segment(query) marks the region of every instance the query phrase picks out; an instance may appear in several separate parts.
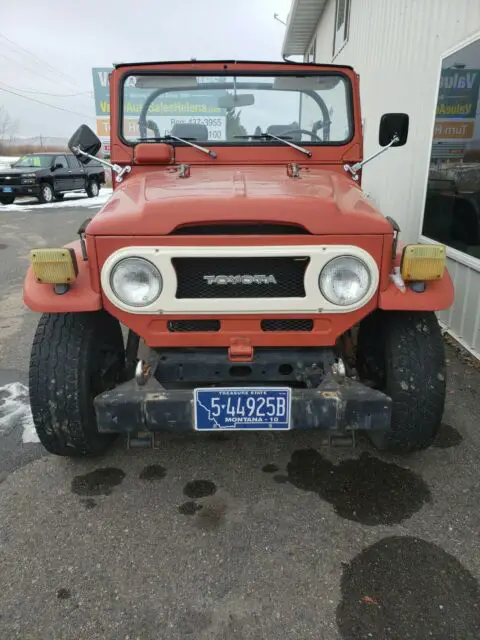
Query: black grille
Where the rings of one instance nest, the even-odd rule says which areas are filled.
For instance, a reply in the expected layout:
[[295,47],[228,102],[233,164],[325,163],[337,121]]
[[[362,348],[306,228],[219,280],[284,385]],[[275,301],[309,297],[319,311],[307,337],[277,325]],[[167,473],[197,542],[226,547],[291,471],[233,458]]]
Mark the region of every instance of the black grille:
[[[240,258],[173,258],[172,263],[177,275],[177,290],[176,297],[180,299],[203,298],[217,299],[228,298],[270,298],[305,297],[304,276],[309,261],[309,257],[242,257]],[[207,276],[219,278],[210,284]]]
[[16,184],[20,182],[20,176],[18,175],[12,175],[7,180],[7,176],[0,176],[0,184],[10,185],[11,184]]
[[305,227],[295,224],[281,224],[263,223],[259,222],[255,223],[246,223],[222,223],[210,224],[188,225],[177,227],[172,233],[172,235],[303,235],[310,233]]
[[268,332],[296,331],[303,332],[311,332],[313,329],[313,320],[309,319],[270,319],[268,320],[262,320],[261,325],[262,330]]
[[220,329],[220,320],[214,320],[206,319],[204,320],[180,320],[168,321],[167,325],[170,332],[218,332]]

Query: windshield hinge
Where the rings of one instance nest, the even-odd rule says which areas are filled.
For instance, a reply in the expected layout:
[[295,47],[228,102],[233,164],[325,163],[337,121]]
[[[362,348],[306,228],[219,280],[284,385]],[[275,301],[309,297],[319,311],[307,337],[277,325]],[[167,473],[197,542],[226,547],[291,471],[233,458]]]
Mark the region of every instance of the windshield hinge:
[[300,178],[300,173],[302,169],[297,163],[291,163],[287,164],[287,175],[292,178]]
[[190,177],[190,165],[186,164],[180,164],[178,168],[178,172],[179,178],[186,178]]

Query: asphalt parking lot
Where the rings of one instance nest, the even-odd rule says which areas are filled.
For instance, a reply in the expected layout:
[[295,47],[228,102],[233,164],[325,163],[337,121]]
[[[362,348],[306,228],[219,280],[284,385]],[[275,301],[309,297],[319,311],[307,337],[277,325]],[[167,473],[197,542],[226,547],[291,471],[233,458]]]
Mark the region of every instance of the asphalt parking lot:
[[155,450],[129,450],[121,439],[103,459],[74,461],[49,456],[34,442],[26,406],[28,355],[37,317],[22,306],[21,287],[29,248],[60,244],[72,239],[80,223],[93,212],[80,201],[64,207],[0,207],[0,639],[100,639],[357,640],[372,638],[380,640],[478,640],[480,636],[480,402],[480,368],[448,344],[449,390],[443,426],[433,448],[407,458],[377,455],[364,441],[354,450],[321,448],[318,433],[194,435],[162,438]]

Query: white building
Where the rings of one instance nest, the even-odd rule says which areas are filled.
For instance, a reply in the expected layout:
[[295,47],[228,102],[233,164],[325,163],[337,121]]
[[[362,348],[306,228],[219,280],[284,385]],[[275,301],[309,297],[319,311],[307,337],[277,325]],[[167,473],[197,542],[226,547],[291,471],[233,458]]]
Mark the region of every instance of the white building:
[[401,228],[403,240],[427,242],[433,240],[447,244],[449,270],[454,280],[456,292],[454,306],[439,317],[452,333],[480,358],[480,0],[320,0],[293,0],[288,20],[282,54],[286,56],[302,55],[306,61],[351,65],[359,72],[366,156],[378,150],[378,133],[380,117],[384,112],[404,112],[410,115],[409,140],[404,147],[390,150],[366,166],[363,172],[363,188],[381,211],[397,220]]

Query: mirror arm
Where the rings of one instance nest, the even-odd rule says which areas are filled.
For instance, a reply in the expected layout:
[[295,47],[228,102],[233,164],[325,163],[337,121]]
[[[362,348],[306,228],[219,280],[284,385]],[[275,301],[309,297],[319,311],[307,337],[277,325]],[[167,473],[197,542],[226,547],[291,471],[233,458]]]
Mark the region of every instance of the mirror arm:
[[116,164],[113,164],[105,160],[92,155],[87,153],[82,150],[77,146],[76,146],[71,148],[75,155],[81,155],[97,161],[103,165],[111,169],[116,175],[116,182],[119,183],[123,181],[124,174],[131,172],[131,166],[127,165],[123,167],[123,168]]
[[352,176],[353,180],[358,181],[358,171],[365,165],[389,149],[393,145],[400,140],[400,139],[396,133],[390,142],[390,143],[378,151],[362,161],[363,162],[358,162],[352,165],[346,164],[344,166],[344,170],[349,172]]

